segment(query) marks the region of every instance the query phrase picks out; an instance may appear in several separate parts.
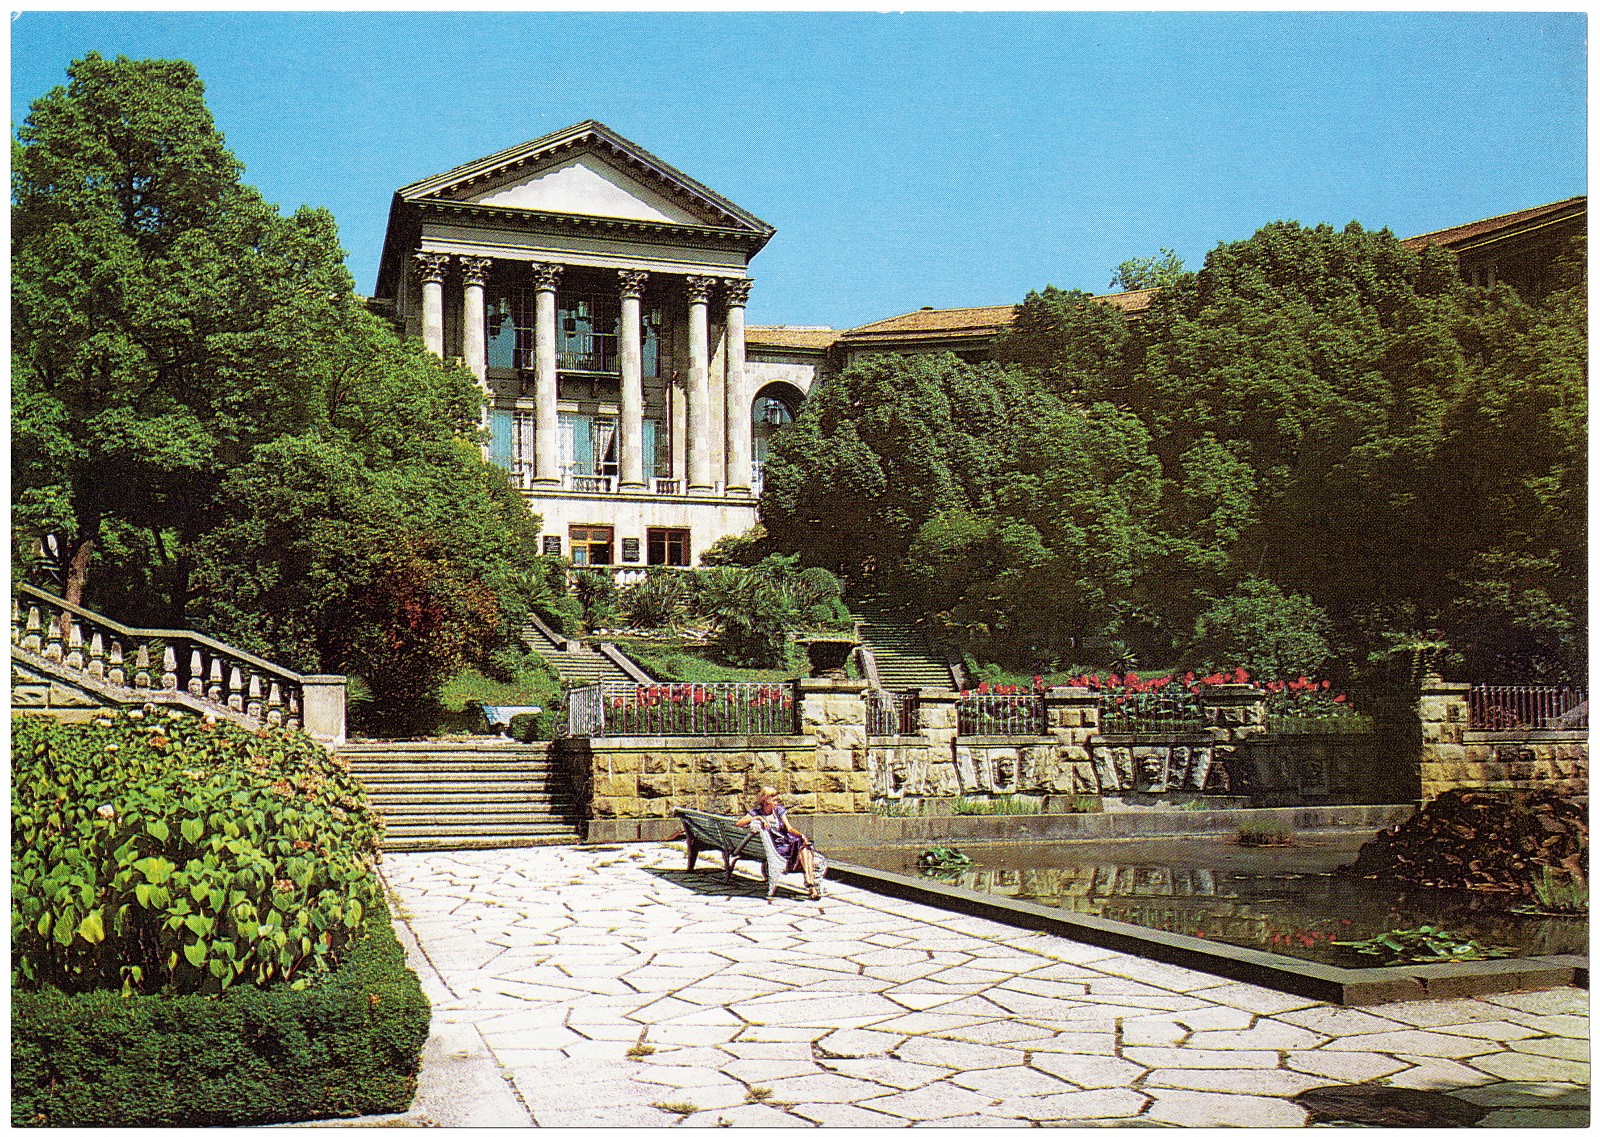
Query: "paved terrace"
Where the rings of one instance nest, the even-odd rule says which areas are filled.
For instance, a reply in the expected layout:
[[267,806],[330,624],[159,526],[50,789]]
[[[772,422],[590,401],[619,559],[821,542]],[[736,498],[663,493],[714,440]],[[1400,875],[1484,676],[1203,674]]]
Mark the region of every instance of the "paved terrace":
[[445,1124],[687,1126],[1023,1126],[1040,1123],[1298,1126],[1319,1119],[1292,1098],[1309,1088],[1364,1083],[1446,1092],[1457,1101],[1434,1099],[1426,1124],[1441,1124],[1458,1101],[1484,1107],[1484,1126],[1588,1124],[1588,997],[1574,989],[1347,1009],[835,884],[820,904],[781,892],[771,905],[750,882],[723,887],[715,853],[688,875],[680,845],[638,845],[621,849],[565,848],[389,855],[383,869],[415,941],[409,948],[434,1004],[435,1024],[412,1120]]

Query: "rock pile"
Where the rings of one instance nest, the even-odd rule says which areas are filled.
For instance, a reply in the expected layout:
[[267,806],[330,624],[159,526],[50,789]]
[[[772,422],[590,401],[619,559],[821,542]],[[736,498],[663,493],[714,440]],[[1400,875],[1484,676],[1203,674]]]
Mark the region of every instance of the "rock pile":
[[1548,869],[1556,878],[1584,881],[1587,875],[1587,819],[1585,806],[1551,790],[1497,793],[1454,789],[1441,795],[1404,823],[1383,831],[1361,848],[1356,861],[1340,873],[1415,886],[1528,894]]

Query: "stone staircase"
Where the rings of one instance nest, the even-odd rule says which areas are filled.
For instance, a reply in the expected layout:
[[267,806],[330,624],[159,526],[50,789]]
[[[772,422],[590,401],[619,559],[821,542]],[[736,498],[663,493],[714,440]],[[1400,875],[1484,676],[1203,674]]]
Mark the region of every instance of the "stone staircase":
[[885,690],[901,690],[919,687],[951,688],[955,685],[951,668],[943,654],[929,644],[923,632],[911,618],[904,614],[890,610],[874,599],[849,601],[850,614],[859,622],[862,639],[873,655],[881,685]]
[[596,684],[652,682],[650,677],[608,643],[599,650],[584,645],[579,641],[562,636],[535,616],[524,629],[521,641],[553,667],[564,687],[587,686]]
[[395,852],[449,849],[501,848],[573,843],[582,839],[577,808],[557,770],[548,744],[534,744],[371,741],[345,744],[338,749],[386,821],[384,849]]

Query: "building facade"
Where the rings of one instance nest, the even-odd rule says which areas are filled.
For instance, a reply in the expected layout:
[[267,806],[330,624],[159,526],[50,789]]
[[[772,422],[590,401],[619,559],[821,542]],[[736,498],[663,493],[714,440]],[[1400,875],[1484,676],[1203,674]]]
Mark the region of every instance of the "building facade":
[[759,472],[756,450],[772,420],[791,420],[811,383],[784,359],[748,361],[743,313],[751,290],[748,263],[772,236],[774,228],[595,121],[588,121],[400,188],[392,202],[374,300],[391,308],[396,325],[440,357],[458,359],[477,377],[487,396],[488,458],[508,471],[543,522],[544,550],[583,564],[692,565],[714,541],[755,525]]

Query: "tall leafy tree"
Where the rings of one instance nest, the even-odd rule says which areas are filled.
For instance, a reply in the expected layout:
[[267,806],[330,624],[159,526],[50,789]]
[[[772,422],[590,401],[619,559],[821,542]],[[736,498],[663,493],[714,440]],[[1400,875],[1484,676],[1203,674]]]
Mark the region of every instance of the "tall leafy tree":
[[1157,255],[1129,259],[1119,263],[1114,270],[1109,286],[1123,292],[1165,287],[1175,284],[1185,272],[1184,263],[1173,250],[1163,247]]

